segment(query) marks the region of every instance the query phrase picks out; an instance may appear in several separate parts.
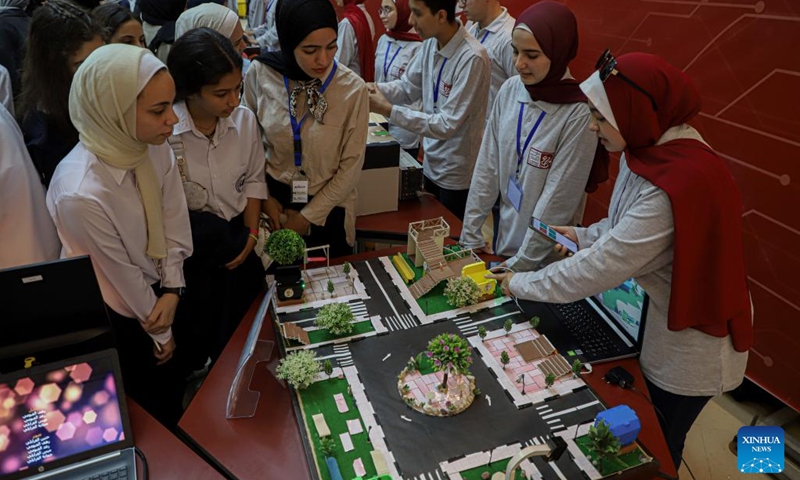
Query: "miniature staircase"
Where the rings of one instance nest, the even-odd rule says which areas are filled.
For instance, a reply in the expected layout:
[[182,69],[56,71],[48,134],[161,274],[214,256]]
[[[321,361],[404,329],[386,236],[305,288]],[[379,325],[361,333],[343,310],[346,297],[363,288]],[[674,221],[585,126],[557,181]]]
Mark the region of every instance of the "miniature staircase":
[[455,272],[450,268],[443,254],[442,249],[433,239],[429,238],[418,243],[417,247],[428,266],[428,271],[421,279],[409,287],[409,291],[411,292],[415,299],[419,299],[426,294],[442,281],[449,278],[456,276]]
[[409,290],[415,299],[419,299],[426,294],[436,286],[438,282],[434,280],[430,274],[426,274],[426,275],[416,282],[409,287]]

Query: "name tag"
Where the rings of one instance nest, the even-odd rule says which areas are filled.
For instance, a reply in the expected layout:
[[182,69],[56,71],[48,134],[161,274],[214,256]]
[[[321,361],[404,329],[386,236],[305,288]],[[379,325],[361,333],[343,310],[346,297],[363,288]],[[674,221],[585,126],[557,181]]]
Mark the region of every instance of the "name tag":
[[308,179],[296,179],[298,180],[293,180],[291,185],[292,189],[292,203],[308,203]]
[[510,202],[517,212],[520,211],[522,202],[523,194],[521,186],[519,182],[513,173],[509,178],[508,182],[507,195]]
[[535,168],[544,169],[549,169],[552,165],[554,157],[554,153],[542,152],[534,148],[530,148],[527,161],[527,164]]

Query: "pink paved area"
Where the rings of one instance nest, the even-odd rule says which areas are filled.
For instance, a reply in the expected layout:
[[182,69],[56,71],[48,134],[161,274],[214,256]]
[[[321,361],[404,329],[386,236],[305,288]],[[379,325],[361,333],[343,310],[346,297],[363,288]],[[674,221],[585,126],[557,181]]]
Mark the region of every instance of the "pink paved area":
[[[545,359],[539,359],[527,364],[513,345],[537,338],[539,334],[532,329],[527,329],[497,338],[485,340],[484,345],[498,364],[502,366],[500,359],[502,351],[506,351],[510,359],[504,371],[509,380],[516,386],[518,391],[525,394],[538,392],[546,388],[545,376],[536,366]],[[522,392],[522,384],[515,383],[522,373],[525,377],[525,390]],[[571,378],[568,374],[556,380],[554,384],[558,384]]]

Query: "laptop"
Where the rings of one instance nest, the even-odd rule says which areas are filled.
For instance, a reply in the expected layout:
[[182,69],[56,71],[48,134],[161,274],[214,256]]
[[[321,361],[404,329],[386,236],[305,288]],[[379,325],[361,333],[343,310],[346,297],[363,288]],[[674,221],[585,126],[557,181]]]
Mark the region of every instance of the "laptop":
[[[598,363],[638,356],[641,350],[649,300],[645,292],[632,278],[620,285],[597,295],[577,302],[562,304],[540,304],[546,306],[546,311],[535,312],[542,317],[538,330],[547,336],[551,342],[568,360],[579,359],[585,363]],[[548,321],[552,316],[557,321]]]
[[0,270],[0,290],[3,294],[3,300],[0,304],[0,316],[3,320],[3,330],[0,336],[0,373],[14,371],[27,366],[23,360],[34,355],[38,363],[46,363],[112,347],[114,343],[107,312],[91,261],[88,256],[82,256]]
[[116,350],[108,349],[99,352],[0,375],[0,480],[28,479],[33,480],[136,480],[136,468],[132,434]]

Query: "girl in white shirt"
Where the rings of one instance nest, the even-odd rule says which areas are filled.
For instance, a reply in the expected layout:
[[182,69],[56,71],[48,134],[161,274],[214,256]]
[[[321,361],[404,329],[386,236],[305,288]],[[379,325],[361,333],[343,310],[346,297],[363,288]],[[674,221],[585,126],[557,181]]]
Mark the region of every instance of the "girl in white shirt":
[[[381,21],[386,29],[386,33],[380,37],[375,54],[375,82],[382,83],[400,79],[421,46],[422,39],[413,29],[409,23],[410,11],[408,0],[382,0],[381,7],[379,11]],[[413,158],[417,158],[419,151],[419,135],[391,124],[388,131]]]
[[[256,244],[261,203],[267,199],[264,152],[255,115],[247,108],[239,105],[242,82],[242,59],[228,38],[209,28],[196,28],[177,38],[168,58],[168,65],[176,84],[176,101],[174,108],[179,119],[169,143],[175,149],[182,175],[200,191],[202,200],[189,202],[195,253],[186,266],[189,291],[201,298],[217,298],[209,308],[224,309],[220,314],[231,319],[223,329],[220,342],[230,333],[255,298],[262,283],[264,272],[261,262],[253,251]],[[192,284],[199,280],[201,285],[195,289]]]
[[[277,13],[277,25],[282,51],[263,54],[252,64],[245,81],[244,102],[257,114],[266,149],[269,198],[262,207],[275,226],[294,230],[304,236],[308,246],[329,245],[332,258],[351,253],[355,240],[355,208],[357,197],[356,188],[363,164],[368,127],[368,96],[365,84],[354,72],[334,60],[337,44],[337,22],[333,6],[326,0],[281,0]],[[286,222],[281,222],[281,212],[286,214]]]
[[[74,77],[69,100],[70,117],[80,135],[80,142],[56,169],[47,196],[47,207],[54,221],[63,246],[62,256],[90,255],[114,329],[127,392],[163,421],[171,423],[179,419],[186,370],[181,360],[172,358],[177,344],[173,336],[173,322],[184,309],[177,306],[184,288],[183,263],[192,251],[189,219],[177,169],[166,141],[177,121],[171,106],[174,96],[174,84],[164,64],[147,50],[123,44],[103,46],[89,56]],[[174,324],[182,356],[192,351],[193,341],[183,335],[185,322],[196,319],[179,318]]]

